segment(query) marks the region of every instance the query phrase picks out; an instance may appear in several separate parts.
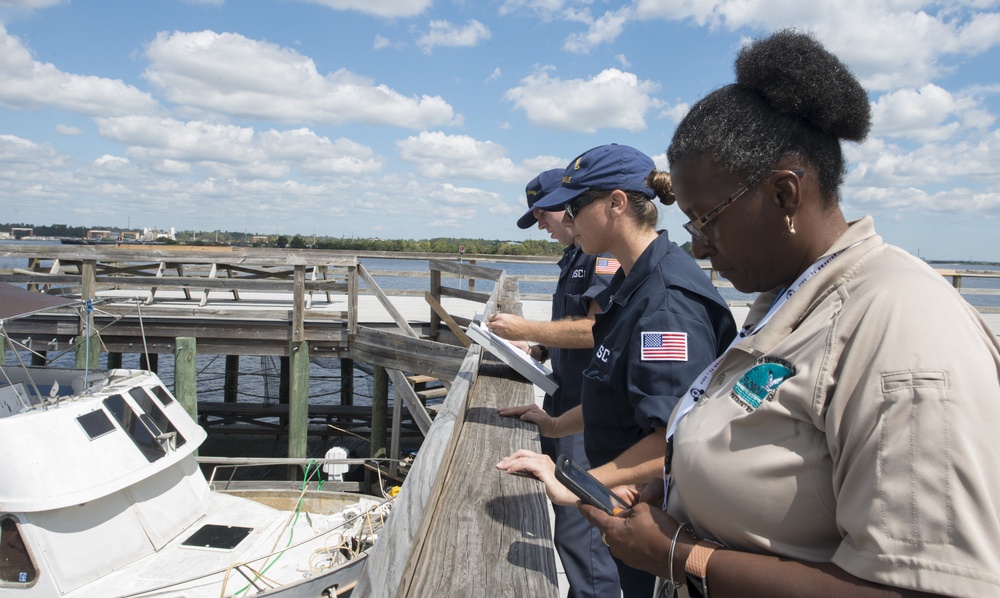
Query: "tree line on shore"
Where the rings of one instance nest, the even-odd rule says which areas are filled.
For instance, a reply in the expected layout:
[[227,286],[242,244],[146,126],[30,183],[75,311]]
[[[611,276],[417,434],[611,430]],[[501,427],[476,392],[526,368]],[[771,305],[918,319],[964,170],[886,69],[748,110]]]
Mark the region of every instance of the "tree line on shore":
[[[518,241],[463,238],[399,239],[363,238],[346,238],[293,235],[267,235],[219,230],[215,231],[177,231],[174,239],[159,239],[164,244],[202,245],[228,245],[303,248],[360,251],[413,252],[436,253],[463,253],[483,255],[558,255],[562,253],[563,245],[549,240],[536,240]],[[106,227],[69,226],[64,224],[38,225],[23,223],[0,224],[0,230],[10,231],[13,238],[43,237],[52,238],[86,238],[89,230],[109,230],[119,234],[141,231]]]

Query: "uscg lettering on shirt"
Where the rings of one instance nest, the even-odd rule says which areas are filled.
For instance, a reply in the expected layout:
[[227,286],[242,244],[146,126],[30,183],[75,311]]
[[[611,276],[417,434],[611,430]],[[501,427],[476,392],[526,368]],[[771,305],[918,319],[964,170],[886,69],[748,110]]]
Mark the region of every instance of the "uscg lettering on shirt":
[[575,269],[571,274],[571,279],[578,279],[586,277],[586,268],[581,268],[579,269]]
[[607,363],[611,352],[611,350],[601,345],[595,352],[596,358],[605,363]]
[[755,411],[763,402],[772,400],[780,384],[795,375],[796,371],[794,366],[788,361],[773,357],[763,357],[739,379],[730,394],[731,398],[748,413]]
[[687,332],[652,332],[642,331],[641,336],[641,361],[688,361],[688,351]]
[[600,257],[596,259],[595,274],[614,275],[620,267],[620,263],[617,259]]

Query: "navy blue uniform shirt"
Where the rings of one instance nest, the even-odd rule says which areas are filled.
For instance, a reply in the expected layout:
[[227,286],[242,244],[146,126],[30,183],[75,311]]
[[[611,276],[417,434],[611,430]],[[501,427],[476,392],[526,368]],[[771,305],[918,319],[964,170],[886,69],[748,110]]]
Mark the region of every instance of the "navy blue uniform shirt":
[[[617,262],[607,254],[592,256],[585,253],[576,245],[565,248],[564,254],[559,262],[560,274],[552,301],[552,321],[575,317],[587,317],[591,301],[608,286],[617,267]],[[560,385],[552,397],[546,396],[545,410],[553,416],[557,416],[580,404],[580,393],[582,373],[589,363],[592,355],[592,349],[563,349],[549,347],[551,369]]]
[[[735,321],[727,304],[695,261],[662,232],[640,255],[627,278],[620,269],[608,287],[596,298],[604,313],[598,313],[593,330],[596,345],[584,374],[582,393],[585,447],[592,467],[600,466],[616,457],[656,428],[665,428],[673,409],[698,374],[729,346],[736,333]],[[683,360],[679,353],[687,352]]]

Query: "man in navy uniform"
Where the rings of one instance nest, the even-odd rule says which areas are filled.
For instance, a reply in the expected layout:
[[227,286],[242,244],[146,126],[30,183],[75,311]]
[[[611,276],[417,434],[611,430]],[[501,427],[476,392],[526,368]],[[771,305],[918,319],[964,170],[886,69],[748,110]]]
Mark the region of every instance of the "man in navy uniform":
[[[533,208],[534,204],[562,184],[563,168],[542,172],[525,187],[528,209],[516,223],[524,230],[535,224],[567,247],[559,263],[560,275],[552,301],[552,321],[532,321],[510,314],[494,314],[487,323],[492,332],[508,340],[534,342],[527,349],[531,356],[540,361],[551,360],[551,369],[560,386],[553,394],[544,396],[543,408],[549,415],[557,416],[580,404],[581,374],[590,361],[594,343],[591,330],[598,307],[593,298],[606,287],[619,266],[615,259],[606,254],[591,256],[581,250],[569,228],[562,224],[563,211],[549,212]],[[568,580],[570,597],[617,596],[621,593],[616,566],[596,529],[583,518],[577,508],[554,505],[555,520],[554,541]],[[588,468],[582,433],[559,438],[541,438],[542,451],[554,460],[558,454],[566,454],[583,467]]]

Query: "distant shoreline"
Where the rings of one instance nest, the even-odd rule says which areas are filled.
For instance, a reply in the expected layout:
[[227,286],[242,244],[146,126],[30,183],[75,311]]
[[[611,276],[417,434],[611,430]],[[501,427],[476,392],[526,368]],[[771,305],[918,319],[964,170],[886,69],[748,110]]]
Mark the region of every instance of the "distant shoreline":
[[1000,266],[1000,262],[979,261],[935,259],[934,260],[926,259],[924,261],[930,264],[956,264],[974,266]]

